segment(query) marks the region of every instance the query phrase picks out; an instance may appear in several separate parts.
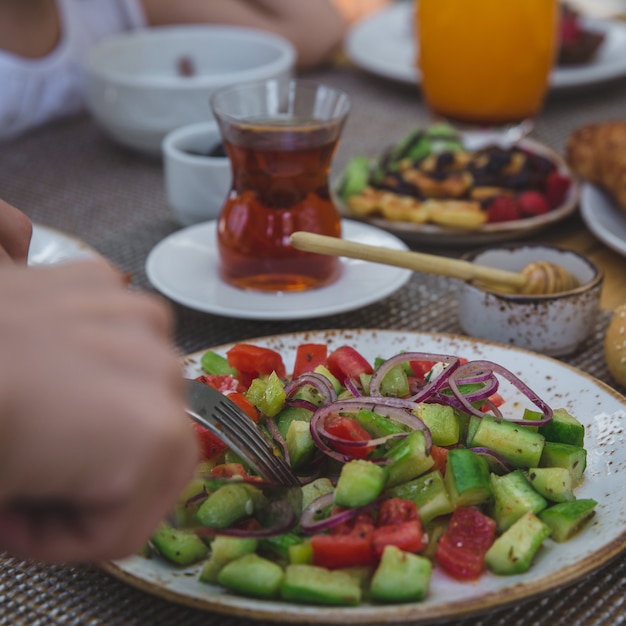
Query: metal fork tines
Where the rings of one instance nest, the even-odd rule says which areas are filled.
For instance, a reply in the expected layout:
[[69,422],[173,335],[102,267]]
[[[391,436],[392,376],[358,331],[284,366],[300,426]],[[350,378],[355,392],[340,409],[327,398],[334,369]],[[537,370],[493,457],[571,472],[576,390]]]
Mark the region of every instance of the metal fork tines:
[[289,485],[300,485],[300,482],[287,463],[280,455],[261,429],[234,403],[218,391],[209,386],[197,381],[188,381],[188,415],[197,422],[208,429],[225,443],[237,454],[247,461],[256,472],[268,481]]

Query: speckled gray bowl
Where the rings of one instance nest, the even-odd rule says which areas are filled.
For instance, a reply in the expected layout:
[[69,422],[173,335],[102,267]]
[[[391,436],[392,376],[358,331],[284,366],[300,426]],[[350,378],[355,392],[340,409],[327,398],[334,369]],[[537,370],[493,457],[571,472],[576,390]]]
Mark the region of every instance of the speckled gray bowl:
[[555,295],[521,295],[497,293],[469,283],[464,283],[460,291],[458,300],[460,325],[468,335],[516,346],[552,356],[563,356],[575,352],[592,332],[599,309],[603,274],[591,260],[574,251],[538,244],[515,244],[496,248],[475,251],[464,255],[465,260],[497,268],[519,271],[533,261],[541,260],[559,264],[579,279],[580,287]]

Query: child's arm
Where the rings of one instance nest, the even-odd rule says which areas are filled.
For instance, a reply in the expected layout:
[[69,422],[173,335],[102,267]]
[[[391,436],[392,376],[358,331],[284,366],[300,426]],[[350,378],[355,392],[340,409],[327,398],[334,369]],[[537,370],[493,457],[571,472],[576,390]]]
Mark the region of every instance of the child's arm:
[[303,68],[316,66],[328,60],[341,43],[346,30],[346,21],[332,0],[227,0],[175,0],[142,0],[148,23],[152,25],[199,22],[228,24],[258,28],[276,33],[290,40],[295,47],[298,55],[298,67]]

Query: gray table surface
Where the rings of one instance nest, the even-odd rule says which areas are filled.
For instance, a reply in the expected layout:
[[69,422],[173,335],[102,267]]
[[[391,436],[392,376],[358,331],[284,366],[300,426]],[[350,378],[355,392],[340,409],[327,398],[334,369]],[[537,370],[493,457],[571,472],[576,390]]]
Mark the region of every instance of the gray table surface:
[[[181,228],[166,203],[161,161],[141,156],[113,143],[87,115],[52,125],[0,147],[0,196],[25,211],[36,222],[76,236],[132,274],[135,286],[151,290],[144,268],[147,253],[163,238]],[[0,559],[0,625],[164,624],[250,626],[256,622],[184,607],[144,593],[108,576],[95,567],[70,568],[44,566],[3,555]],[[415,273],[407,287],[381,301],[348,313],[297,321],[256,321],[209,315],[174,304],[178,322],[176,338],[182,353],[249,338],[314,329],[347,328],[380,328],[461,334],[457,319],[454,281]],[[333,164],[336,173],[353,153],[374,154],[403,136],[412,126],[428,122],[429,117],[417,89],[374,78],[345,65],[313,72],[308,77],[345,89],[352,98],[352,109]],[[625,623],[626,557],[620,557],[587,578],[564,589],[519,605],[454,622],[463,626],[612,625]],[[550,96],[531,136],[561,151],[570,132],[585,123],[623,117],[626,110],[626,80]],[[563,360],[614,386],[604,364],[601,342],[610,314],[602,312],[592,336],[579,353]]]

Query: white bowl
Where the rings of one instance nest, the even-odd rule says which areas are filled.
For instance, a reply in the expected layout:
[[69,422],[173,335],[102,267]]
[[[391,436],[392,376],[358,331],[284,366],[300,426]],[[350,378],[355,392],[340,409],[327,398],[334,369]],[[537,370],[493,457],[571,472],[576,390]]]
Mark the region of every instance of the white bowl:
[[167,134],[162,143],[165,183],[168,203],[182,225],[187,226],[217,218],[221,210],[231,185],[232,171],[229,158],[225,156],[209,157],[208,152],[213,148],[220,145],[222,140],[219,128],[215,120],[181,127]]
[[518,272],[532,261],[542,260],[560,265],[578,278],[581,286],[565,292],[549,295],[520,295],[499,293],[468,283],[463,283],[458,296],[459,318],[461,326],[468,335],[520,347],[552,356],[564,356],[575,352],[593,331],[599,308],[603,274],[590,259],[573,251],[537,244],[517,244],[464,254],[465,259],[480,264]]
[[[217,25],[181,25],[150,28],[121,34],[106,40],[90,50],[86,62],[86,104],[93,116],[117,142],[142,152],[158,155],[165,133],[183,125],[212,119],[208,100],[215,89],[243,82],[271,79],[287,79],[293,75],[296,53],[290,42],[278,36],[261,30]],[[195,72],[185,76],[180,69],[185,60],[190,60]]]

